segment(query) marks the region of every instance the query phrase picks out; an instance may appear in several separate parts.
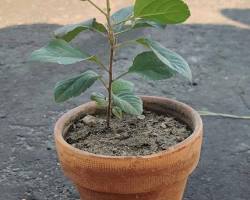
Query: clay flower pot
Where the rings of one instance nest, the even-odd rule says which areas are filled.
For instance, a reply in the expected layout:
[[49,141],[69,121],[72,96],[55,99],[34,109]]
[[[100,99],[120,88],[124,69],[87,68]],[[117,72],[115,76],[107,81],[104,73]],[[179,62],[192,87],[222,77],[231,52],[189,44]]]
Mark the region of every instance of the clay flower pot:
[[173,146],[167,150],[155,154],[144,156],[111,156],[97,155],[80,150],[73,147],[64,140],[64,133],[71,121],[86,114],[91,114],[98,112],[94,102],[87,103],[72,110],[62,116],[57,122],[55,128],[55,137],[57,150],[61,166],[66,176],[70,178],[76,186],[80,194],[82,200],[177,200],[182,200],[185,187],[188,177],[198,164],[201,148],[203,129],[202,121],[198,113],[190,107],[182,103],[165,98],[143,96],[144,109],[154,111],[162,114],[167,113],[188,124],[193,131],[192,135],[179,144]]

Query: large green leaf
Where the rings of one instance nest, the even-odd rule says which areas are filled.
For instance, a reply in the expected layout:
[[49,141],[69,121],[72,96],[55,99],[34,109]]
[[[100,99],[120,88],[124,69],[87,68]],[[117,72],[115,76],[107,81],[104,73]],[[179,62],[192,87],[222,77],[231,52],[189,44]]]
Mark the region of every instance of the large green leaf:
[[151,49],[160,60],[166,65],[173,70],[179,73],[191,81],[192,79],[192,74],[190,68],[188,64],[181,56],[174,52],[166,48],[159,43],[155,41],[149,39],[143,38],[142,38],[135,40],[139,43]]
[[74,97],[78,96],[89,88],[99,77],[99,75],[93,71],[88,70],[88,71],[85,72],[79,75],[75,76],[71,78],[57,83],[55,87],[54,92],[55,101],[59,103],[62,102],[63,102],[73,97]]
[[127,93],[125,92],[132,93],[134,89],[134,84],[132,82],[121,79],[119,79],[115,81],[112,84],[112,91],[114,94],[123,93]]
[[86,60],[96,60],[96,58],[95,57],[84,53],[79,50],[72,47],[66,42],[64,40],[58,39],[54,39],[46,46],[40,49],[33,52],[30,59],[34,61],[49,62],[68,65],[66,64],[71,64]]
[[113,105],[118,107],[124,112],[128,114],[135,115],[139,115],[142,113],[143,109],[143,104],[141,98],[133,94],[133,83],[120,79],[115,81],[112,84],[112,95]]
[[102,107],[106,107],[108,104],[108,102],[106,98],[103,94],[99,93],[92,93],[91,98],[91,100],[95,101],[97,105],[97,106]]
[[139,74],[148,79],[155,80],[161,80],[166,79],[172,77],[175,73],[169,66],[165,64],[151,51],[147,52],[144,52],[136,56],[136,57],[133,62],[133,64],[129,69],[129,73],[135,73]]
[[62,39],[68,42],[75,38],[77,35],[83,31],[89,30],[102,33],[107,33],[107,31],[104,25],[100,23],[97,22],[95,18],[80,23],[67,25],[60,28],[55,31],[54,34],[56,38]]
[[134,8],[134,16],[138,18],[148,19],[151,20],[162,23],[163,24],[175,24],[183,22],[190,16],[190,12],[188,6],[181,0],[136,0]]

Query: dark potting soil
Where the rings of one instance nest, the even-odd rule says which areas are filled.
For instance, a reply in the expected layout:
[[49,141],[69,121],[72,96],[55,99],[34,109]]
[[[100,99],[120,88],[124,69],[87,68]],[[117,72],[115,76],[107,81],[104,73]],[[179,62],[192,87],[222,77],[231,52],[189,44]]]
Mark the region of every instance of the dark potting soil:
[[192,132],[188,127],[188,126],[170,116],[158,115],[154,113],[146,111],[142,116],[124,116],[123,119],[112,118],[111,128],[107,130],[106,126],[105,115],[100,115],[92,116],[88,115],[78,120],[71,124],[65,136],[65,139],[68,143],[77,148],[91,153],[114,156],[131,156],[148,155],[162,151],[167,149],[171,146],[176,144],[186,139]]

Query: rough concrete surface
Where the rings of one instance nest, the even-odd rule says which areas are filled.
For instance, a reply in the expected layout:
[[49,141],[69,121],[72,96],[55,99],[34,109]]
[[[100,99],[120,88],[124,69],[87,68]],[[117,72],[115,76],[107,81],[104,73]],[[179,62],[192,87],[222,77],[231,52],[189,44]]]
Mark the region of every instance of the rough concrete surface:
[[[55,104],[52,97],[54,84],[58,81],[70,76],[91,68],[96,69],[92,63],[82,63],[69,66],[64,66],[53,64],[31,63],[27,61],[30,52],[46,44],[49,40],[51,32],[60,26],[49,20],[39,24],[14,25],[16,21],[5,17],[1,4],[0,17],[6,19],[6,26],[1,26],[0,33],[0,157],[0,200],[56,200],[74,200],[79,199],[77,192],[68,180],[63,176],[58,163],[53,140],[53,125],[57,118],[67,110],[88,101],[88,94],[95,90],[101,91],[101,85],[97,84],[86,93],[80,97],[63,104]],[[189,0],[196,16],[188,24],[175,26],[168,26],[165,31],[146,30],[134,32],[126,36],[123,40],[143,35],[154,38],[169,48],[183,55],[190,64],[197,85],[192,86],[183,79],[179,77],[166,81],[153,82],[143,81],[137,76],[128,77],[135,82],[136,90],[139,94],[158,95],[174,98],[187,103],[197,109],[207,109],[211,111],[246,115],[250,115],[250,16],[250,1],[229,0],[212,1],[200,3],[196,0]],[[197,169],[190,178],[186,190],[184,200],[250,200],[250,122],[245,120],[230,119],[215,117],[204,117],[205,133],[201,160]],[[93,33],[86,33],[73,43],[82,49],[102,57],[107,57],[107,45],[102,37]],[[118,52],[116,59],[116,71],[121,72],[131,64],[131,59],[143,48],[129,46],[122,51]],[[202,9],[210,9],[215,10],[207,15],[211,21],[199,21],[199,14]],[[5,1],[4,8],[15,1]],[[39,23],[34,13],[34,23]],[[28,16],[32,19],[32,13]],[[217,15],[221,18],[213,17]]]

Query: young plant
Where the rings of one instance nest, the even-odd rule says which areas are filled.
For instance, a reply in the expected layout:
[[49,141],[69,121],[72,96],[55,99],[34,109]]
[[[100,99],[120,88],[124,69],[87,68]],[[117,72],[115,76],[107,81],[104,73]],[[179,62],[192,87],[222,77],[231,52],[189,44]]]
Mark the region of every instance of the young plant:
[[[147,79],[154,80],[160,80],[167,79],[178,73],[190,80],[193,78],[188,64],[181,56],[170,50],[164,47],[158,42],[148,38],[138,38],[120,43],[119,36],[124,33],[135,29],[149,27],[153,28],[164,29],[167,24],[176,24],[184,22],[190,16],[190,12],[187,5],[181,0],[136,0],[135,5],[124,8],[111,15],[111,11],[110,0],[106,0],[106,9],[101,8],[91,0],[82,0],[91,4],[105,16],[106,20],[106,24],[101,24],[94,18],[84,22],[76,24],[68,25],[58,29],[54,33],[55,38],[46,46],[33,52],[31,56],[31,60],[56,63],[66,65],[88,60],[97,64],[107,75],[99,74],[91,70],[89,70],[56,84],[54,92],[55,101],[59,103],[80,95],[98,80],[102,83],[107,92],[108,96],[98,93],[91,94],[91,99],[96,101],[97,105],[101,107],[107,108],[107,127],[110,127],[110,121],[112,113],[120,119],[124,113],[135,115],[140,115],[143,111],[143,104],[141,99],[133,93],[134,84],[121,78],[125,75],[135,73]],[[97,32],[104,36],[108,41],[110,46],[109,62],[108,67],[96,56],[81,51],[71,46],[70,42],[80,33],[87,30]],[[138,55],[134,58],[133,63],[125,72],[115,77],[113,73],[113,63],[116,49],[123,47],[126,43],[143,45],[148,50]]]

